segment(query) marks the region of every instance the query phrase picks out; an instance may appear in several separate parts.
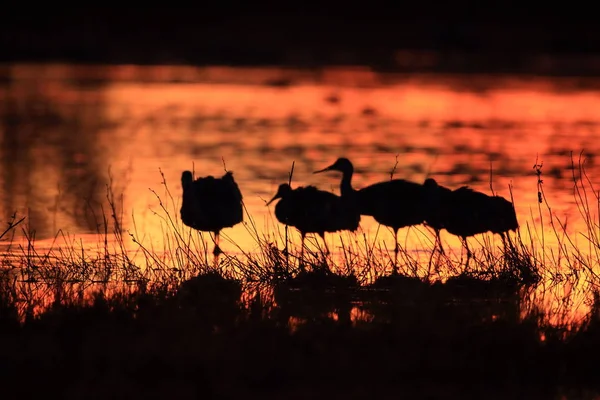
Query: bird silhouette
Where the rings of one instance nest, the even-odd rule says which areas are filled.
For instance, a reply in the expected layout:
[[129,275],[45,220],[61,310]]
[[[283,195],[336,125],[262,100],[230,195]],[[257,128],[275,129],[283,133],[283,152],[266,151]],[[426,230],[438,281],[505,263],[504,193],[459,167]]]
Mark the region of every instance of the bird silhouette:
[[338,158],[333,164],[323,169],[313,172],[318,173],[329,171],[338,171],[342,173],[340,188],[342,198],[347,198],[356,204],[361,215],[372,216],[378,223],[393,228],[395,240],[393,273],[397,273],[397,262],[399,247],[397,239],[398,232],[401,228],[420,224],[424,222],[425,210],[425,194],[423,185],[402,179],[394,179],[373,184],[358,190],[353,189],[351,182],[354,170],[352,163],[346,158]]
[[222,252],[219,246],[219,235],[221,230],[228,227],[232,227],[243,221],[243,207],[242,202],[243,198],[239,188],[233,177],[232,172],[228,171],[220,178],[209,176],[199,178],[194,180],[192,172],[187,170],[182,173],[181,179],[183,191],[182,206],[180,212],[182,222],[187,226],[200,231],[207,231],[214,234],[214,246],[213,253],[216,257]]
[[300,264],[303,269],[304,240],[307,233],[317,233],[322,239],[325,244],[326,252],[329,253],[325,237],[325,232],[335,232],[344,230],[355,231],[360,223],[360,215],[354,205],[341,197],[329,192],[320,190],[313,186],[299,187],[293,190],[289,184],[285,183],[279,186],[276,195],[266,204],[268,205],[280,198],[275,207],[275,215],[278,221],[286,225],[295,227],[301,234],[301,246]]
[[426,224],[432,227],[436,232],[436,241],[442,251],[439,233],[441,229],[445,229],[450,233],[460,237],[467,251],[467,266],[472,254],[467,243],[467,237],[482,233],[490,232],[500,235],[506,252],[507,240],[506,233],[517,230],[519,226],[513,203],[500,196],[490,196],[484,193],[476,191],[466,186],[453,190],[439,185],[433,178],[427,178],[424,183],[426,194],[427,213],[425,219]]

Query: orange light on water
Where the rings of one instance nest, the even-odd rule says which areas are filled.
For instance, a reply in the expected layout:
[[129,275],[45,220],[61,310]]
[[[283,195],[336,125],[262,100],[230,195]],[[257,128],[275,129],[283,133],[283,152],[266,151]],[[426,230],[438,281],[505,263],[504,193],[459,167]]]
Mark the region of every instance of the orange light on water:
[[[85,136],[70,155],[84,175],[92,170],[104,177],[109,166],[123,195],[123,227],[146,247],[169,252],[176,244],[172,221],[186,237],[201,238],[178,221],[181,170],[194,168],[198,176],[223,174],[223,160],[243,192],[247,212],[244,223],[223,231],[222,248],[237,258],[261,250],[256,237],[270,236],[283,249],[283,229],[264,202],[273,196],[279,183],[287,181],[291,163],[295,162],[292,186],[309,185],[339,193],[339,174],[311,174],[344,155],[355,163],[354,187],[359,188],[388,179],[395,165],[394,177],[421,182],[430,175],[452,189],[464,184],[490,194],[490,166],[494,191],[506,198],[514,197],[523,243],[531,243],[551,261],[563,239],[559,222],[567,222],[567,235],[580,250],[588,248],[584,234],[589,230],[574,200],[570,152],[598,153],[597,141],[599,93],[575,88],[567,80],[538,78],[528,80],[515,77],[385,76],[386,86],[378,84],[384,77],[365,69],[347,71],[331,69],[323,74],[273,69],[241,70],[222,68],[195,69],[188,67],[95,67],[82,70],[72,66],[15,66],[9,70],[14,79],[10,87],[0,89],[2,100],[45,105],[45,123],[28,128],[53,139],[31,141],[30,162],[16,165],[25,177],[12,185],[22,214],[26,204],[37,211],[39,239],[53,240],[53,224],[74,234],[91,233],[82,229],[82,217],[71,210],[76,207],[73,189],[63,184],[75,167],[66,167],[61,147]],[[371,246],[381,249],[383,264],[391,265],[392,233],[369,217],[363,217],[359,233],[325,236],[338,261],[342,256],[340,248],[352,244],[359,255]],[[433,232],[421,226],[400,230],[399,241],[406,251],[405,268],[415,259],[429,260],[433,246]],[[542,170],[543,188],[552,208],[537,208],[538,183],[532,166],[538,159],[544,163]],[[458,266],[465,253],[458,239],[443,232],[443,244]],[[75,82],[100,77],[105,79],[93,89],[85,89]],[[469,239],[469,246],[480,256],[484,235]],[[597,164],[589,163],[587,171],[594,185],[600,175]],[[501,247],[500,238],[487,235],[492,249]],[[300,235],[292,229],[293,249],[297,250]],[[125,235],[127,248],[140,249],[129,236]],[[35,124],[22,106],[19,117]],[[62,204],[47,208],[57,197]],[[212,247],[207,234],[201,239]],[[143,252],[134,256],[144,263]],[[285,79],[292,84],[272,84]]]

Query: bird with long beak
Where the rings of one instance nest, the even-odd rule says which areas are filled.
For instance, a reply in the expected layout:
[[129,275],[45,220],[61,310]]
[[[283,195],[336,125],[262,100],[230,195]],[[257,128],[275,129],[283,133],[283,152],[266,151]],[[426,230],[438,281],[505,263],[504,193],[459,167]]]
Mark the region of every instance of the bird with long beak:
[[360,215],[354,207],[339,196],[332,193],[320,190],[313,186],[299,187],[293,190],[289,184],[285,183],[279,186],[275,196],[265,205],[269,205],[275,200],[280,199],[275,206],[275,215],[278,221],[285,225],[295,227],[301,234],[301,246],[300,264],[303,269],[304,240],[307,233],[317,233],[322,239],[325,244],[326,253],[330,254],[325,238],[325,232],[335,232],[345,230],[354,231],[358,228],[360,221]]
[[513,203],[498,195],[491,196],[465,186],[452,190],[439,185],[433,178],[427,178],[424,183],[427,193],[428,212],[424,221],[436,230],[436,244],[438,241],[441,249],[441,241],[439,237],[439,232],[442,228],[459,237],[467,253],[465,267],[468,268],[472,253],[467,242],[467,238],[479,234],[490,232],[500,235],[503,243],[505,254],[508,254],[509,250],[514,247],[508,234],[511,231],[516,231],[519,227]]
[[397,263],[399,248],[397,237],[399,229],[423,223],[425,215],[425,194],[423,185],[401,179],[394,179],[373,184],[358,190],[353,189],[351,182],[354,170],[352,163],[346,158],[338,158],[334,163],[323,169],[314,172],[315,174],[330,171],[337,171],[342,173],[340,185],[341,197],[356,205],[361,215],[372,216],[378,223],[393,228],[395,240],[393,274],[397,273]]

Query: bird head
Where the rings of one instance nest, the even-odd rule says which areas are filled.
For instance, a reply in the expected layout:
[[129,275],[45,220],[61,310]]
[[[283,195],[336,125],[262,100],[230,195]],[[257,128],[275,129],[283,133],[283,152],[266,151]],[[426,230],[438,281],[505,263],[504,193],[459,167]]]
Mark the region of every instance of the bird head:
[[423,186],[428,189],[433,189],[437,187],[438,185],[436,180],[432,178],[428,178],[424,181]]
[[286,197],[292,190],[290,185],[286,183],[284,183],[279,186],[277,191],[275,195],[271,200],[266,203],[267,206],[273,202],[274,200]]
[[222,179],[230,182],[234,182],[233,173],[232,171],[226,171],[226,172],[222,177]]
[[444,192],[443,188],[439,185],[435,179],[431,178],[428,178],[424,181],[423,186],[425,195],[429,198],[430,197],[436,197],[440,195]]
[[191,171],[186,170],[185,172],[184,170],[181,177],[182,187],[187,188],[193,181],[193,175]]
[[324,169],[313,172],[314,174],[329,171],[338,171],[344,173],[348,173],[353,172],[353,166],[351,162],[346,158],[338,158],[334,163]]
[[518,228],[519,230],[519,225],[514,204],[511,202],[506,201],[504,214],[506,217],[507,230],[515,231],[516,232]]
[[448,213],[448,209],[446,207],[446,203],[451,202],[453,194],[452,190],[439,184],[434,178],[428,178],[424,181],[422,194],[426,213],[433,213],[439,217],[442,214]]

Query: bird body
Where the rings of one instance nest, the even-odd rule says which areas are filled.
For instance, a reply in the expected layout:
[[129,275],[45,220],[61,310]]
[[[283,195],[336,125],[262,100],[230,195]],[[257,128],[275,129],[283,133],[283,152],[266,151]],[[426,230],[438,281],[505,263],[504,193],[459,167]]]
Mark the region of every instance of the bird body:
[[449,232],[458,236],[473,236],[480,233],[490,232],[500,234],[504,233],[510,230],[516,230],[518,227],[516,216],[512,203],[500,196],[490,196],[480,192],[475,191],[467,187],[462,187],[452,191],[450,206],[446,218],[445,227]]
[[340,187],[342,197],[347,198],[356,204],[361,215],[371,216],[379,223],[392,228],[395,236],[395,250],[394,272],[396,267],[398,252],[397,234],[399,229],[423,223],[425,215],[425,193],[423,185],[401,179],[396,179],[373,184],[358,190],[352,187],[351,181],[354,170],[352,163],[346,158],[338,158],[335,163],[314,173],[319,173],[327,171],[337,171],[342,172]]
[[275,207],[275,215],[278,221],[286,225],[295,227],[302,235],[302,252],[305,235],[309,233],[317,233],[323,240],[326,232],[336,232],[345,230],[354,231],[360,226],[360,215],[353,203],[341,197],[329,192],[320,190],[313,186],[299,187],[293,190],[289,184],[281,184],[276,194],[267,204],[267,205],[280,198]]
[[361,214],[371,216],[378,222],[395,230],[409,226],[421,224],[424,219],[424,211],[423,192],[422,185],[402,179],[395,179],[393,180],[376,183],[355,191]]
[[180,212],[182,221],[185,225],[197,230],[211,232],[215,234],[215,254],[221,253],[217,243],[220,231],[225,228],[234,226],[243,221],[243,197],[239,188],[233,177],[232,172],[228,172],[219,179],[212,176],[202,177],[194,180],[191,171],[184,171],[181,178],[183,191],[182,204]]
[[351,203],[344,201],[341,197],[329,192],[320,190],[313,186],[299,187],[292,190],[288,184],[281,184],[278,192],[280,200],[275,207],[275,215],[280,222],[297,228],[300,232],[309,233],[316,233],[323,237],[325,232],[335,232],[343,230],[355,231],[358,227],[360,222],[360,214],[353,212]]
[[424,185],[427,195],[426,206],[427,212],[425,222],[436,231],[436,237],[439,241],[439,231],[444,228],[450,233],[461,238],[467,249],[467,254],[470,259],[470,251],[466,242],[467,237],[488,232],[501,235],[504,242],[506,232],[516,230],[519,226],[513,204],[501,196],[490,196],[484,193],[476,191],[466,186],[453,190],[441,186],[433,179],[429,178],[425,181]]

